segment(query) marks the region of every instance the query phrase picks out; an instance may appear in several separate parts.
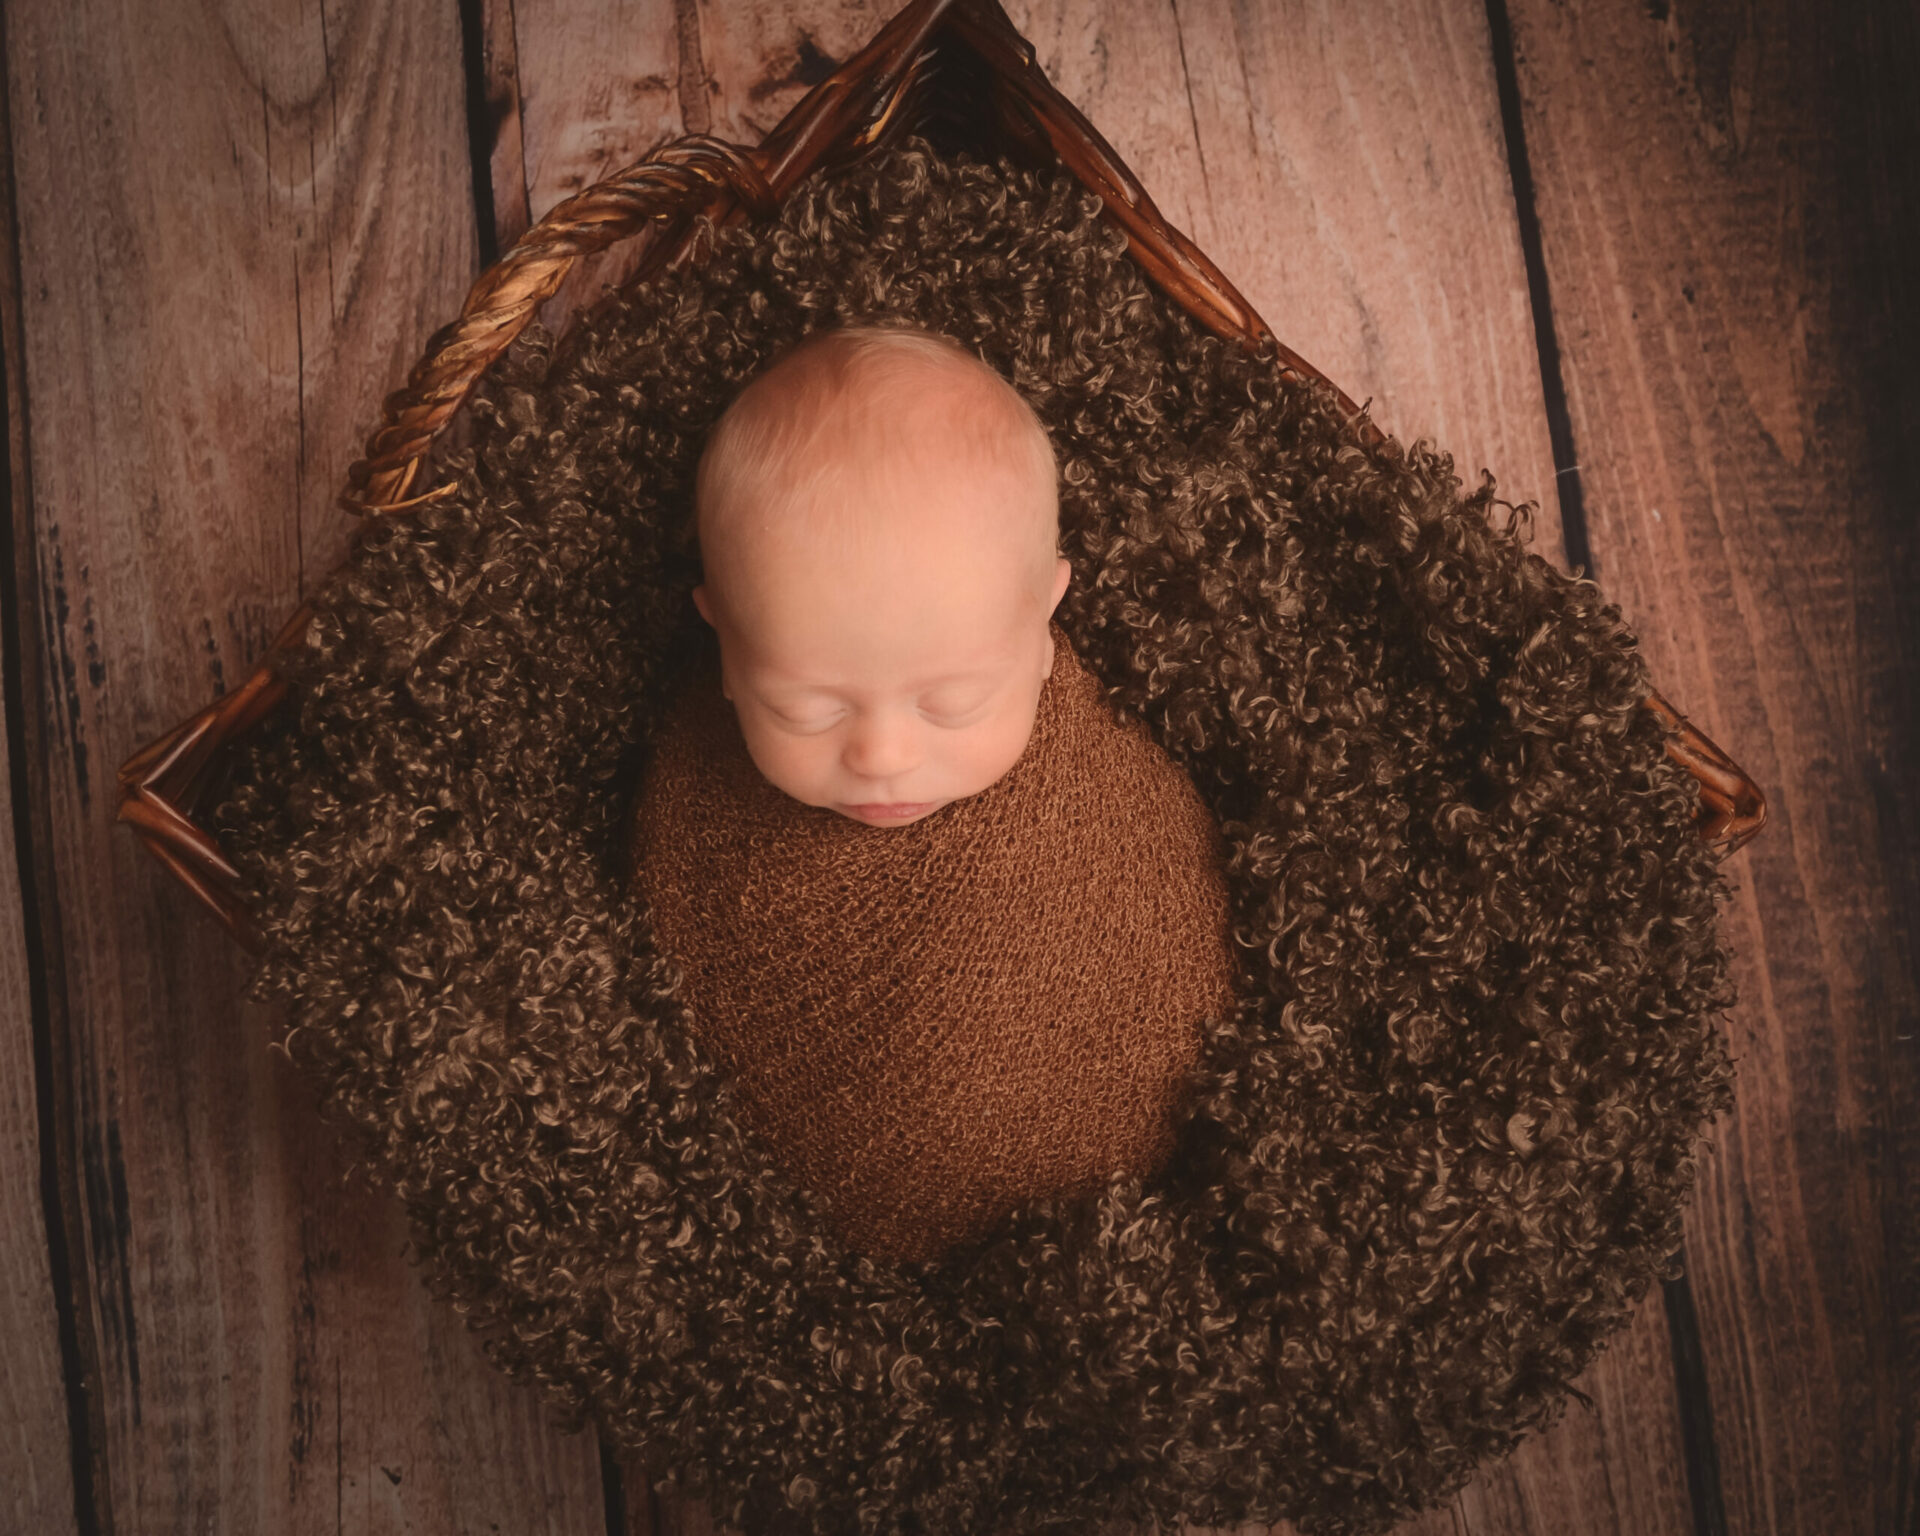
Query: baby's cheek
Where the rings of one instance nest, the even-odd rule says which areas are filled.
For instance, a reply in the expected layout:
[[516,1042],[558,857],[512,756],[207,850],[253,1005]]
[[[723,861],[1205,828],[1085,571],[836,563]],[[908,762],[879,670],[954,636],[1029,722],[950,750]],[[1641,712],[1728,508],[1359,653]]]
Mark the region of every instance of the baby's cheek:
[[765,779],[790,793],[801,787],[801,781],[813,777],[805,753],[795,751],[795,741],[783,733],[743,722],[742,734],[755,765]]
[[971,792],[982,790],[1004,777],[1024,755],[1032,737],[1035,715],[1030,711],[1015,714],[976,746],[971,765],[971,777],[977,781]]

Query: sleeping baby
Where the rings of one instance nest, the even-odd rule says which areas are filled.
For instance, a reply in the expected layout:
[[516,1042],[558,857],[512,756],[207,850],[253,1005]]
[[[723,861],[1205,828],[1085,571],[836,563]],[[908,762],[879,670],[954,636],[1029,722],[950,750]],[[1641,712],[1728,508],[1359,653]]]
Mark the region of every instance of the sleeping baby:
[[954,341],[903,327],[852,327],[816,333],[746,385],[711,432],[696,478],[695,505],[704,579],[692,597],[715,642],[670,701],[636,805],[632,873],[660,951],[678,963],[691,1029],[729,1077],[732,1111],[849,1246],[889,1261],[934,1261],[1034,1199],[1078,1193],[1165,1162],[1206,1020],[1233,1005],[1233,976],[1220,833],[1191,782],[1139,724],[1117,720],[1052,616],[1073,575],[1058,549],[1057,469],[1046,430],[1010,383]]

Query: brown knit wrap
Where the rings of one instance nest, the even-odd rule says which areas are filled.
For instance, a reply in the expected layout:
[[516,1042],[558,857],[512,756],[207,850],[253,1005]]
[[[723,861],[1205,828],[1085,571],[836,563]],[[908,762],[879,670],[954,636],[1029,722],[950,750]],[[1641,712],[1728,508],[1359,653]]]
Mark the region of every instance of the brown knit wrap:
[[634,893],[647,902],[658,947],[681,963],[694,1032],[733,1078],[737,1119],[820,1204],[825,1221],[848,1246],[890,1261],[931,1261],[1035,1197],[1083,1191],[1120,1172],[1150,1173],[1172,1152],[1174,1116],[1201,1045],[1203,1020],[1231,1009],[1235,989],[1221,836],[1192,783],[1139,724],[1117,720],[1057,623],[1054,668],[1041,692],[1033,734],[1018,764],[989,789],[900,828],[874,828],[796,800],[764,780],[752,762],[712,660],[696,669],[669,708],[635,809]]

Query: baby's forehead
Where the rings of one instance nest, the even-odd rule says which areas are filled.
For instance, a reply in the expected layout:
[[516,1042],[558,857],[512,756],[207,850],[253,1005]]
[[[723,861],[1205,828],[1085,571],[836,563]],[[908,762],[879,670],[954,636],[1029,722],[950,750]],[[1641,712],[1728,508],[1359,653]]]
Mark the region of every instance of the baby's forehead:
[[742,408],[763,418],[768,426],[791,432],[790,448],[871,456],[889,451],[907,454],[932,446],[972,445],[999,453],[1032,433],[1035,426],[1008,385],[986,365],[958,351],[909,351],[845,355],[824,347],[777,364],[755,380],[741,400]]
[[815,566],[821,560],[918,564],[922,560],[986,558],[996,565],[1054,543],[1057,527],[1055,459],[1046,431],[1011,383],[958,345],[926,333],[855,329],[824,334],[805,344],[750,382],[718,421],[700,465],[696,488],[699,534],[710,575],[726,581],[752,567]]
[[753,686],[773,692],[869,683],[881,677],[917,689],[997,678],[1021,658],[1025,629],[1017,592],[970,595],[957,604],[941,604],[938,617],[891,614],[820,614],[801,603],[747,615],[733,636],[737,669]]

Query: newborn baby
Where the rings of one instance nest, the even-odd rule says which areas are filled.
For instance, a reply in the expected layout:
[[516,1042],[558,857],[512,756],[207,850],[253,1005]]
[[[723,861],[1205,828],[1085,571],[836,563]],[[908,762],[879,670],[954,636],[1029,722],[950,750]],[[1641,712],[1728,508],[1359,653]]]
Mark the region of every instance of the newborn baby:
[[716,633],[717,655],[690,669],[665,714],[636,809],[632,868],[660,950],[679,962],[692,1030],[729,1074],[737,1120],[814,1199],[845,1244],[884,1259],[931,1261],[1033,1198],[1089,1189],[1119,1171],[1147,1172],[1164,1161],[1205,1018],[1234,1002],[1219,832],[1193,785],[1138,723],[1121,724],[1051,616],[1071,576],[1058,551],[1054,458],[1044,430],[1012,386],[956,344],[918,331],[857,329],[818,334],[747,386],[711,434],[695,490],[705,579],[694,600]]
[[819,333],[746,387],[711,434],[695,487],[704,580],[693,600],[718,635],[725,697],[733,702],[748,751],[765,779],[797,800],[876,826],[901,827],[995,784],[1024,753],[1054,654],[1047,623],[1068,585],[1072,566],[1059,553],[1055,458],[1043,427],[1010,384],[953,342],[918,330],[849,328]]

